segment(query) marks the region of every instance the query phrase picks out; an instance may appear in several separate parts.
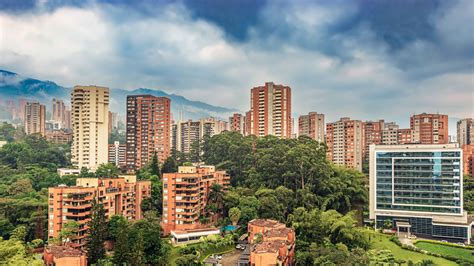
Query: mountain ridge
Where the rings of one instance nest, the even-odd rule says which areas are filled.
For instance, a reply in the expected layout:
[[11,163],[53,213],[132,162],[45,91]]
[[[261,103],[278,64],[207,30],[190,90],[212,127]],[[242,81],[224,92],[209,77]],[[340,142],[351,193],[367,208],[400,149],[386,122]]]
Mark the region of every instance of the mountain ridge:
[[[171,99],[171,110],[175,118],[182,117],[184,119],[198,119],[208,117],[214,117],[222,119],[227,119],[233,112],[239,112],[238,109],[212,105],[201,101],[191,100],[178,94],[167,92],[159,89],[145,88],[141,87],[133,90],[128,90],[120,88],[110,88],[110,94],[111,100],[109,106],[110,111],[118,113],[124,117],[126,112],[126,96],[131,95],[144,94],[148,94],[160,97],[167,97]],[[37,101],[47,105],[47,113],[50,109],[52,98],[59,98],[69,104],[71,88],[60,85],[53,81],[47,80],[42,80],[25,77],[19,74],[6,70],[0,69],[0,97],[5,100],[0,102],[0,105],[6,103],[6,99],[18,99],[22,98],[33,101]],[[0,118],[5,119],[5,116]]]

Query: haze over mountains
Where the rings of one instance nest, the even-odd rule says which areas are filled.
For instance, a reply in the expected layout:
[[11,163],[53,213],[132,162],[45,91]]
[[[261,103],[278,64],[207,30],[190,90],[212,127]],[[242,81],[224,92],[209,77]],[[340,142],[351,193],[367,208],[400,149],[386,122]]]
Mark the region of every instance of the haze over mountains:
[[[23,76],[19,74],[5,70],[0,70],[0,119],[5,120],[9,119],[10,114],[6,112],[4,108],[6,101],[11,100],[17,101],[22,98],[32,101],[38,101],[46,105],[48,110],[51,105],[52,98],[58,98],[64,100],[69,106],[71,88],[61,86],[52,81],[45,81]],[[125,118],[126,108],[126,95],[149,94],[156,96],[167,97],[171,99],[171,110],[175,120],[182,116],[182,119],[198,119],[208,117],[215,117],[227,120],[231,113],[240,111],[235,109],[211,105],[203,102],[190,100],[182,96],[174,94],[170,94],[164,91],[160,90],[145,88],[140,88],[133,90],[128,90],[117,88],[110,88],[111,92],[110,111],[115,112]],[[93,84],[80,84],[83,85],[95,85]],[[99,84],[102,86],[108,86],[105,84]]]

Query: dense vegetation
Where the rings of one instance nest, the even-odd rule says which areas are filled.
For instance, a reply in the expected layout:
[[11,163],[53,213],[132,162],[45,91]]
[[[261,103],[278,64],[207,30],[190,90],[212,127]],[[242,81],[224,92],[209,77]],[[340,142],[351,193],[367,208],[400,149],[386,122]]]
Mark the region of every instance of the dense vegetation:
[[[362,208],[368,203],[368,194],[362,173],[349,169],[335,166],[326,159],[326,146],[307,137],[301,137],[297,139],[280,139],[271,136],[260,138],[251,136],[245,137],[235,132],[226,132],[207,139],[202,145],[202,159],[208,164],[215,164],[218,168],[228,170],[233,188],[222,196],[222,202],[210,201],[210,208],[223,211],[229,218],[221,223],[230,223],[231,219],[244,226],[251,220],[257,218],[268,218],[278,220],[294,228],[297,234],[297,260],[304,265],[327,263],[347,263],[351,261],[367,262],[368,258],[364,252],[371,246],[365,232],[356,226],[357,220],[361,221]],[[234,216],[238,210],[238,219]]]
[[60,184],[66,184],[71,185],[75,183],[75,177],[64,177],[60,178],[56,172],[57,168],[68,166],[70,161],[69,156],[69,146],[57,145],[46,142],[45,139],[34,135],[26,136],[10,130],[10,125],[5,124],[0,127],[0,134],[6,134],[1,137],[12,141],[0,149],[0,227],[1,237],[8,239],[12,230],[21,225],[25,227],[26,231],[25,239],[27,242],[36,239],[46,240],[47,220],[47,188],[53,186]]
[[[248,222],[256,218],[276,219],[295,229],[297,237],[296,258],[300,265],[323,264],[364,264],[396,261],[393,254],[386,250],[375,250],[370,232],[358,226],[362,221],[362,213],[368,202],[368,193],[364,175],[358,171],[336,166],[326,159],[326,146],[307,137],[295,139],[279,139],[271,136],[260,138],[251,136],[245,137],[235,132],[225,132],[192,144],[191,152],[187,154],[175,151],[161,166],[155,156],[149,164],[137,172],[137,179],[152,181],[152,197],[143,202],[141,207],[147,217],[140,221],[130,222],[119,216],[112,217],[111,222],[105,222],[101,204],[96,204],[90,225],[89,256],[93,262],[123,263],[165,265],[170,253],[170,246],[161,239],[159,221],[162,211],[162,173],[176,172],[178,166],[191,162],[204,162],[228,171],[231,177],[231,187],[227,192],[219,185],[212,186],[205,214],[221,213],[223,218],[219,222],[223,225],[236,224],[245,229]],[[57,168],[69,166],[69,146],[50,144],[39,136],[26,136],[6,123],[0,127],[0,138],[9,141],[0,151],[0,237],[6,240],[0,241],[0,251],[5,249],[5,256],[0,256],[0,262],[9,261],[13,255],[8,255],[9,246],[14,246],[23,251],[16,258],[33,263],[34,259],[28,256],[28,250],[37,246],[47,239],[47,188],[61,184],[73,185],[76,177],[58,177]],[[114,165],[104,164],[93,174],[84,169],[79,176],[117,176],[121,173]],[[465,180],[465,205],[467,210],[474,211],[474,182],[468,176]],[[206,252],[206,248],[200,246],[196,249],[181,252],[182,259],[176,262],[183,263],[197,261],[196,252]],[[98,248],[104,239],[115,243],[113,257],[107,257],[104,249]],[[61,236],[64,240],[74,232],[75,224],[67,225]],[[200,220],[204,223],[209,221],[206,215],[201,215]],[[18,240],[18,233],[25,234]]]

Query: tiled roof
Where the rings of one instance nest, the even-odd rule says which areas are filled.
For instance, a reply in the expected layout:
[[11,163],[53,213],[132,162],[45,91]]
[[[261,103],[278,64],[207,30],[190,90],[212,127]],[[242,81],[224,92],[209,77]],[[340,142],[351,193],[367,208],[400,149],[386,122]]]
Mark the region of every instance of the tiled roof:
[[54,257],[58,258],[67,257],[79,257],[83,255],[84,255],[82,251],[71,247],[65,246],[49,246],[45,249],[47,249],[47,252],[51,253]]
[[285,225],[275,220],[265,219],[255,219],[249,222],[250,226],[251,225],[262,227],[266,227],[273,228],[283,226]]

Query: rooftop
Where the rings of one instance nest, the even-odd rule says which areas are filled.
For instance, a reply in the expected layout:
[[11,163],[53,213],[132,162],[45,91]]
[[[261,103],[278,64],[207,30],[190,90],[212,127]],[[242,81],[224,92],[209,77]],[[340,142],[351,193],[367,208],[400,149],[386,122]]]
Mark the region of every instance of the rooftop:
[[260,243],[255,245],[253,248],[253,252],[256,253],[276,253],[279,249],[281,247],[286,245],[286,241],[282,240],[277,240],[279,241],[264,241]]
[[285,225],[275,220],[267,219],[254,219],[249,222],[249,225],[257,226],[262,227],[275,228],[280,227]]
[[58,258],[67,257],[79,257],[85,255],[82,251],[68,246],[49,246],[46,248],[47,252],[51,253],[54,257]]
[[264,235],[266,237],[287,237],[289,232],[293,231],[293,229],[284,227],[286,228],[279,228],[270,230],[265,232]]

